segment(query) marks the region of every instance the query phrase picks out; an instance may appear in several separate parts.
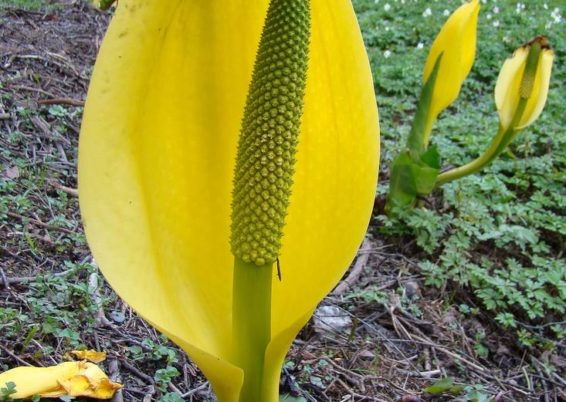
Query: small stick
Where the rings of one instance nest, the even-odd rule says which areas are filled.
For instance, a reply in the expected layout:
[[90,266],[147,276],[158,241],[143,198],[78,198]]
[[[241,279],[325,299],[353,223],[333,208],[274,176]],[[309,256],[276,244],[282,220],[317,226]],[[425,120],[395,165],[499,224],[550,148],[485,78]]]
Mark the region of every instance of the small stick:
[[125,360],[121,360],[121,364],[128,370],[143,380],[150,383],[150,384],[154,384],[155,383],[154,379],[150,376],[142,372],[134,366],[129,363]]
[[9,290],[10,288],[9,282],[3,269],[0,266],[0,276],[5,289]]
[[75,197],[78,197],[78,189],[73,188],[65,186],[61,184],[54,181],[50,181],[49,184],[55,188],[64,192]]
[[22,215],[12,212],[8,211],[7,214],[8,216],[22,220],[27,220],[37,226],[43,227],[44,228],[50,230],[58,231],[69,234],[73,234],[74,232],[72,230],[47,224],[37,219],[26,217]]
[[[121,383],[121,378],[119,368],[118,360],[116,359],[111,359],[109,362],[109,371],[110,379],[114,382]],[[118,389],[115,393],[111,401],[114,402],[124,402],[122,389]]]
[[19,357],[12,352],[4,346],[1,344],[0,343],[0,348],[10,356],[16,360],[20,363],[26,366],[32,366],[32,365]]
[[[363,271],[363,269],[366,265],[368,261],[370,253],[364,253],[359,255],[354,266],[350,272],[347,278],[342,281],[335,289],[331,294],[335,296],[339,296],[345,293],[359,278]],[[370,249],[371,245],[369,239],[365,239],[360,249],[365,250]]]
[[84,106],[84,101],[72,99],[64,98],[54,98],[50,99],[46,99],[38,100],[38,104],[43,105],[57,105],[59,104],[75,106]]
[[8,284],[16,284],[28,282],[32,281],[36,281],[41,279],[43,280],[54,277],[63,277],[70,274],[74,273],[77,269],[78,268],[74,268],[61,272],[53,274],[48,274],[43,276],[25,277],[6,278]]

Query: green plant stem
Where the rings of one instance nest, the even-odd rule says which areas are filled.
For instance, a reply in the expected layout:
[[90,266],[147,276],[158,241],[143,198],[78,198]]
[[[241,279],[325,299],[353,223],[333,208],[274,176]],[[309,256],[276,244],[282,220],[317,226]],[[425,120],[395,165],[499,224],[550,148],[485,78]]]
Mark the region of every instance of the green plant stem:
[[458,179],[478,171],[495,159],[497,156],[499,147],[498,145],[501,141],[505,133],[505,131],[500,127],[498,134],[494,137],[488,150],[471,162],[462,166],[452,169],[440,174],[437,179],[434,187],[437,188],[448,182]]
[[527,99],[521,98],[519,102],[515,113],[511,123],[507,129],[500,126],[497,134],[493,139],[488,149],[480,156],[468,164],[452,169],[440,174],[437,179],[434,188],[438,188],[444,184],[479,171],[494,160],[508,145],[517,135],[519,131],[515,129],[523,114],[526,107]]
[[259,402],[265,400],[262,396],[262,388],[265,354],[266,349],[271,337],[271,285],[273,273],[272,264],[261,266],[245,262],[238,258],[234,259],[233,304],[233,343],[235,363],[244,370],[244,381],[239,402]]

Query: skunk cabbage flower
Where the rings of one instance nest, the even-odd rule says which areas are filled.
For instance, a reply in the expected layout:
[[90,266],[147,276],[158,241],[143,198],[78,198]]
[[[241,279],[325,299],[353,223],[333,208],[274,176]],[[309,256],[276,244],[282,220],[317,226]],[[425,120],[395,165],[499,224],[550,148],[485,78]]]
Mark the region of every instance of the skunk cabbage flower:
[[437,59],[441,57],[434,89],[425,127],[425,145],[428,141],[433,124],[439,114],[458,97],[462,83],[471,70],[475,55],[477,31],[477,23],[480,6],[480,0],[473,0],[461,6],[451,14],[433,43],[425,64],[423,76],[423,82],[427,82],[433,71]]
[[506,60],[500,72],[495,89],[495,100],[500,119],[499,129],[486,151],[470,163],[444,172],[439,175],[436,182],[436,187],[478,171],[493,161],[517,136],[521,130],[536,120],[544,107],[547,98],[554,54],[546,38],[539,36],[517,50],[512,57]]
[[[79,146],[79,195],[86,235],[94,255],[109,283],[137,312],[186,351],[208,377],[220,402],[277,402],[279,375],[286,351],[319,302],[343,275],[363,238],[372,209],[378,170],[378,119],[369,64],[350,0],[258,0],[227,0],[205,1],[183,0],[120,0],[98,57],[88,95]],[[245,355],[255,346],[258,358],[250,363]],[[281,270],[281,280],[275,278],[275,261]]]
[[[545,37],[538,37],[516,50],[512,57],[506,60],[500,72],[495,89],[495,100],[500,119],[500,125],[505,131],[509,128],[516,130],[522,129],[534,122],[543,110],[547,98],[554,55]],[[516,116],[519,110],[520,116]]]

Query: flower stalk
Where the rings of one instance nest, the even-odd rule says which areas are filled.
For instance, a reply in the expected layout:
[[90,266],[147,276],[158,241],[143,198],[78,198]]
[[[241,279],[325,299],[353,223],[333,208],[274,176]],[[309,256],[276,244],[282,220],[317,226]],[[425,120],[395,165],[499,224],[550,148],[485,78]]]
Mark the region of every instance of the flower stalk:
[[234,362],[244,370],[244,381],[239,400],[243,402],[247,402],[267,400],[267,396],[263,395],[263,389],[262,385],[264,377],[265,352],[271,338],[271,292],[273,272],[272,265],[258,266],[253,263],[247,263],[236,257],[234,261],[233,306],[233,342]]

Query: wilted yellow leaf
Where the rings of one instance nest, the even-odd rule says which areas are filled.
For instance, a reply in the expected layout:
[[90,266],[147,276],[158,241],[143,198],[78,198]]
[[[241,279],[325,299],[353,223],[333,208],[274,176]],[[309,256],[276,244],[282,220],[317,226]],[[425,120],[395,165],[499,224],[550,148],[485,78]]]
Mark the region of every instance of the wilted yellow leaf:
[[72,351],[71,354],[73,354],[76,358],[81,359],[87,360],[94,363],[99,363],[105,360],[106,358],[106,353],[104,352],[100,352],[93,350],[81,350],[79,351]]
[[15,384],[16,393],[9,396],[13,399],[25,399],[35,395],[43,397],[58,397],[67,395],[75,397],[82,396],[100,399],[110,399],[122,385],[111,381],[103,371],[96,365],[82,360],[81,362],[67,362],[51,367],[18,367],[0,374],[0,387],[10,382]]

